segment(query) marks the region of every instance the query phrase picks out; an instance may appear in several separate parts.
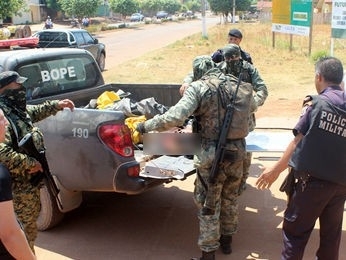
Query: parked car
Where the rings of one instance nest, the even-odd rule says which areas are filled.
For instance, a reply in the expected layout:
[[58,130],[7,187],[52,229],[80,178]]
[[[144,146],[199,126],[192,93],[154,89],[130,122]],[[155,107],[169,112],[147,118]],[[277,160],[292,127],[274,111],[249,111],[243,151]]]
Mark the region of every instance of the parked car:
[[156,13],[156,18],[159,19],[167,19],[168,17],[168,13],[165,11],[160,11]]
[[32,35],[39,38],[38,47],[42,48],[46,48],[67,47],[84,49],[89,51],[93,56],[97,62],[102,72],[105,68],[105,62],[106,54],[105,45],[101,43],[95,38],[86,30],[82,29],[51,29],[47,30],[38,31]]
[[139,13],[135,13],[131,15],[130,20],[132,22],[139,22],[144,20],[144,15],[143,15]]

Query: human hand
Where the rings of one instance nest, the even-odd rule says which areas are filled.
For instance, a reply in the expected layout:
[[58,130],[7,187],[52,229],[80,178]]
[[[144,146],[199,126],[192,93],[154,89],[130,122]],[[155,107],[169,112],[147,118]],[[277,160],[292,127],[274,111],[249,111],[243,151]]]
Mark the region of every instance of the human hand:
[[182,97],[185,91],[189,86],[189,83],[183,83],[180,88],[179,91],[179,92]]
[[36,160],[35,159],[35,164],[29,171],[30,175],[31,174],[39,172],[43,172],[43,169],[41,163]]
[[145,133],[145,129],[144,124],[145,123],[141,122],[139,123],[138,123],[136,127],[136,132],[137,130],[140,134],[144,134]]
[[265,168],[264,170],[256,182],[256,184],[257,188],[262,190],[267,188],[269,189],[274,182],[275,182],[278,177],[280,173],[275,171],[271,168]]
[[60,109],[68,108],[72,111],[73,111],[75,106],[73,102],[74,101],[72,101],[68,99],[63,99],[65,100],[60,100],[58,103],[59,110]]

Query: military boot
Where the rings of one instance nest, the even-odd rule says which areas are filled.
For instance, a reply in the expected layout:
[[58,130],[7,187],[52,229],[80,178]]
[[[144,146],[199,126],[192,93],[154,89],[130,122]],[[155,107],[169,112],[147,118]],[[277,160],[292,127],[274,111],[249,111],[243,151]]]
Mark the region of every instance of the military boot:
[[202,251],[202,256],[199,258],[191,258],[191,260],[215,260],[215,251],[208,252]]
[[224,255],[225,254],[231,254],[232,252],[232,246],[231,248],[232,240],[232,236],[230,235],[221,235],[220,240],[219,239],[221,249]]

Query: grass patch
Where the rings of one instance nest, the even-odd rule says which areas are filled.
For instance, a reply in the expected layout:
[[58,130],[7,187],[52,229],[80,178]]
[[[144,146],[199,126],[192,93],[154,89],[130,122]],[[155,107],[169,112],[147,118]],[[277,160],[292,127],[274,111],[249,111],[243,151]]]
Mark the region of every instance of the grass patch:
[[[330,25],[314,25],[311,46],[311,56],[309,52],[309,37],[294,35],[292,39],[292,48],[290,52],[290,36],[286,34],[275,34],[276,45],[273,49],[271,23],[240,23],[235,26],[243,32],[242,48],[251,54],[254,63],[267,85],[270,99],[300,99],[307,94],[315,94],[314,79],[314,64],[317,58],[329,53],[330,45]],[[209,29],[207,38],[203,38],[200,32],[178,41],[166,47],[146,54],[136,59],[124,63],[114,68],[110,71],[105,71],[104,75],[107,82],[133,83],[181,83],[183,79],[192,69],[192,59],[198,55],[209,55],[226,44],[228,31],[234,27],[234,24],[218,25]],[[345,39],[337,39],[334,45],[334,56],[342,60],[346,66]]]

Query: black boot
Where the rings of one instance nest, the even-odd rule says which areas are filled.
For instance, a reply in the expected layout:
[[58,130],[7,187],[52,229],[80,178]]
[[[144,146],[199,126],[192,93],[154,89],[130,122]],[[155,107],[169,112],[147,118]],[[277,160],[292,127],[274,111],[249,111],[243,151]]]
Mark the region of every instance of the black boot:
[[231,248],[232,240],[232,236],[228,235],[221,235],[220,240],[219,239],[221,249],[224,254],[231,254],[232,252],[232,246]]
[[199,258],[191,258],[191,260],[215,260],[215,251],[208,252],[202,251],[202,256]]

